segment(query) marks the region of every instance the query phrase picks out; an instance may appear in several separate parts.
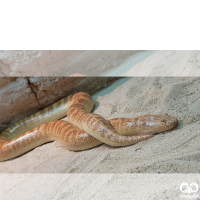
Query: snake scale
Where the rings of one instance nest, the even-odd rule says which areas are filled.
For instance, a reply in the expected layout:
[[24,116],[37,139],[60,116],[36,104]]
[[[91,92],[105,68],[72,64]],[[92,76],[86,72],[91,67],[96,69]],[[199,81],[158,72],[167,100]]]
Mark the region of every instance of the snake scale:
[[[169,115],[149,115],[138,117],[132,119],[124,118],[116,118],[108,121],[99,115],[90,112],[94,109],[94,102],[92,98],[88,93],[80,92],[62,99],[50,106],[14,124],[4,131],[0,136],[0,161],[7,160],[18,156],[42,144],[52,141],[57,140],[64,144],[69,150],[78,151],[88,149],[104,143],[114,147],[125,146],[131,145],[150,138],[155,134],[171,129],[176,126],[177,122],[176,118]],[[68,121],[58,120],[68,115]]]

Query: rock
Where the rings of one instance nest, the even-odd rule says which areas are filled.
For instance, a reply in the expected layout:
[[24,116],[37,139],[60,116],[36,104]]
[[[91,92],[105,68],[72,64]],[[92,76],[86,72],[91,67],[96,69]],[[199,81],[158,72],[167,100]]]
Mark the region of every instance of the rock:
[[34,77],[26,78],[24,77],[12,78],[0,78],[0,113],[0,129],[1,131],[20,119],[38,111],[43,108],[48,106],[64,97],[77,92],[82,91],[92,94],[97,91],[101,89],[106,87],[119,78],[111,77],[113,78],[105,77],[98,78],[92,77]]

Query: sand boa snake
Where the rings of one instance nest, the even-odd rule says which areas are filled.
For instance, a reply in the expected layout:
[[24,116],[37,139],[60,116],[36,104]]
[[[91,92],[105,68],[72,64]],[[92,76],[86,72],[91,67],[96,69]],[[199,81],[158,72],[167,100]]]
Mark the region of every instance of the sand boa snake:
[[[177,119],[169,115],[148,115],[131,119],[121,118],[112,119],[108,121],[99,115],[91,113],[94,106],[94,102],[92,98],[88,93],[80,92],[62,99],[50,106],[14,124],[3,132],[0,136],[0,161],[7,160],[18,156],[38,146],[47,142],[57,140],[61,142],[70,150],[76,151],[88,149],[96,146],[105,143],[114,147],[131,145],[136,143],[153,137],[153,134],[159,133],[173,128],[177,123]],[[67,115],[68,117],[68,121],[58,120]]]

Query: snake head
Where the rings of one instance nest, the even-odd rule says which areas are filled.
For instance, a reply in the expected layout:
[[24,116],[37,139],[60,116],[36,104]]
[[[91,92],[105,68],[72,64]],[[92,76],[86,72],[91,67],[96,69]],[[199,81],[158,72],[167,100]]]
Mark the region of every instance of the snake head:
[[155,129],[159,130],[159,132],[163,131],[167,131],[168,130],[176,127],[178,123],[178,122],[177,118],[170,115],[150,115],[148,116],[149,120],[149,124],[150,122],[154,127]]
[[169,115],[144,115],[146,116],[142,116],[129,119],[127,118],[117,118],[109,120],[109,123],[122,135],[128,136],[137,135],[156,134],[166,131],[170,129],[175,128],[178,123],[178,122],[177,118]]

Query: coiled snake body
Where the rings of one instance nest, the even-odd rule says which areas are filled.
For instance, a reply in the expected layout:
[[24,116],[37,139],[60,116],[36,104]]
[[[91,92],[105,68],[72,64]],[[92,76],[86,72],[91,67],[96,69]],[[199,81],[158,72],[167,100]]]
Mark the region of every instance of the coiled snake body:
[[[99,115],[90,113],[93,110],[94,102],[92,98],[88,93],[80,92],[63,99],[39,112],[17,122],[3,132],[0,136],[0,161],[4,161],[18,156],[42,144],[52,141],[57,140],[61,142],[70,150],[76,151],[88,149],[99,145],[105,143],[114,147],[131,145],[136,143],[153,137],[153,134],[159,133],[173,128],[177,123],[177,118],[167,115],[148,115],[131,119],[121,118],[112,119],[108,121]],[[56,120],[68,115],[68,121]]]

